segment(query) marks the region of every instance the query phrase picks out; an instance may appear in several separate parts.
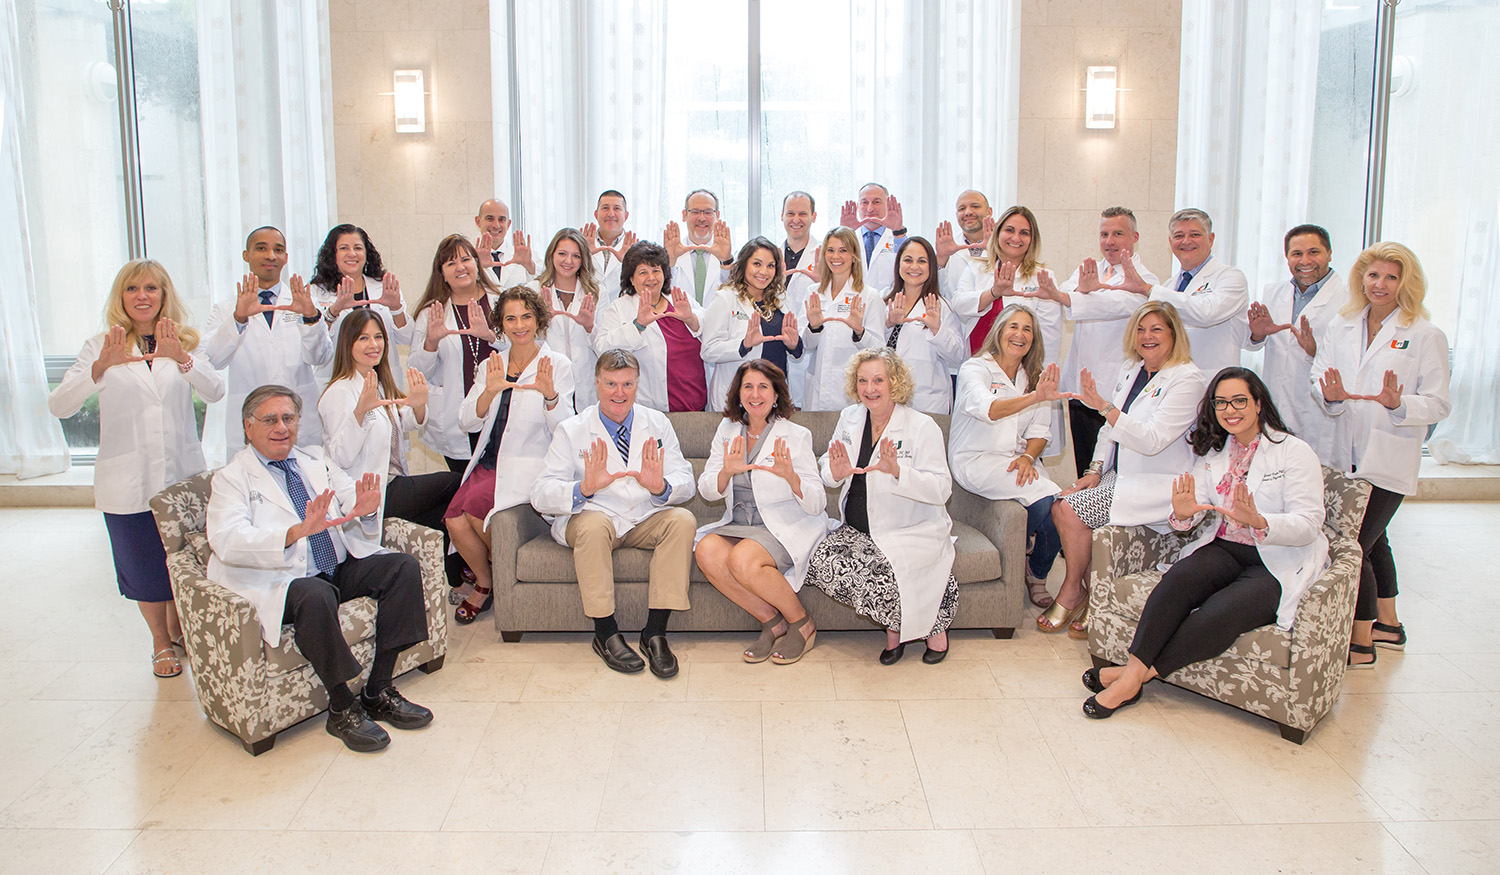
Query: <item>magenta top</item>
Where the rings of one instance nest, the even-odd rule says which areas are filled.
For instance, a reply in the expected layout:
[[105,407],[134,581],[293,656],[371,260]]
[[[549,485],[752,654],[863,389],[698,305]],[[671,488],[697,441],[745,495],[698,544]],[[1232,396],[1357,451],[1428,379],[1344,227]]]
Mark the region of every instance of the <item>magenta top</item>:
[[[707,382],[699,338],[692,335],[687,325],[680,320],[665,315],[655,323],[662,331],[667,350],[667,376],[668,406],[670,412],[706,410],[707,405]],[[667,312],[673,312],[673,307],[669,302]]]

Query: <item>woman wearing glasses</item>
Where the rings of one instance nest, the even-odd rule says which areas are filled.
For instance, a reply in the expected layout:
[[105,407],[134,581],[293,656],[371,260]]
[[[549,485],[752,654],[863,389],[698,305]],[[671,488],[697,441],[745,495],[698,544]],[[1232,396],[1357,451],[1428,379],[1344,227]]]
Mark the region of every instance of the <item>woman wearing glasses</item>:
[[1146,599],[1125,666],[1088,669],[1082,683],[1094,693],[1082,706],[1087,717],[1102,719],[1139,700],[1143,684],[1195,662],[1213,658],[1226,651],[1242,633],[1272,623],[1289,631],[1301,596],[1321,574],[1328,561],[1328,542],[1321,528],[1324,520],[1323,479],[1317,453],[1305,442],[1289,433],[1265,385],[1253,371],[1232,366],[1217,373],[1199,404],[1197,421],[1188,435],[1195,459],[1191,471],[1178,477],[1172,487],[1170,525],[1177,532],[1193,531],[1210,514],[1215,519],[1189,544]]

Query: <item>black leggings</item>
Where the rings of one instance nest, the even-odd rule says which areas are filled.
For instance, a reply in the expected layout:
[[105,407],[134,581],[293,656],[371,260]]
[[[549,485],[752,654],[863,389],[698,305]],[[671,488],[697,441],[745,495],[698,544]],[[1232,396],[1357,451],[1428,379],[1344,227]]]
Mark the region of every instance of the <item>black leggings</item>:
[[437,530],[444,538],[445,574],[451,586],[461,585],[464,563],[456,551],[449,552],[450,538],[443,516],[462,479],[461,474],[449,471],[410,476],[400,476],[389,478],[386,490],[384,515],[391,518],[402,519]]
[[1395,598],[1398,593],[1396,568],[1386,529],[1405,496],[1373,485],[1358,537],[1363,556],[1355,615],[1355,621],[1372,621],[1377,619],[1377,599]]
[[1163,677],[1194,662],[1215,658],[1225,652],[1242,633],[1275,622],[1281,596],[1281,585],[1264,566],[1256,547],[1217,538],[1174,564],[1147,598],[1129,652]]
[[1105,417],[1076,399],[1069,399],[1068,404],[1068,419],[1077,476],[1081,477],[1091,462],[1095,451],[1099,431],[1107,422]]

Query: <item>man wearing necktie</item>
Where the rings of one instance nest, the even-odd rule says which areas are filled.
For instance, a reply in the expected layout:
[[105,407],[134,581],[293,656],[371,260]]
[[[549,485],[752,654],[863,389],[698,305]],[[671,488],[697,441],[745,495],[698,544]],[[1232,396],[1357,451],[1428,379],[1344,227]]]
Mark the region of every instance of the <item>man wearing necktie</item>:
[[705,189],[697,189],[687,196],[682,213],[686,235],[685,240],[676,223],[669,223],[664,234],[664,246],[672,263],[672,287],[680,288],[692,298],[695,308],[704,306],[707,298],[728,278],[728,269],[733,263],[727,226],[720,219],[719,203],[716,195]]
[[[939,267],[941,290],[948,296],[973,264],[983,260],[989,234],[993,232],[992,210],[986,197],[980,191],[970,189],[963,192],[958,196],[955,206],[955,222],[951,225],[945,222],[938,228],[933,241]],[[954,235],[955,226],[960,234]]]
[[[594,651],[611,670],[636,674],[648,665],[655,676],[665,679],[678,674],[678,661],[667,644],[666,631],[671,611],[689,609],[688,578],[697,523],[691,511],[679,506],[695,494],[693,469],[682,455],[675,432],[665,414],[634,403],[640,368],[634,354],[616,348],[600,354],[594,370],[598,402],[558,425],[549,447],[543,472],[532,487],[531,505],[549,521],[555,541],[571,548],[584,612],[595,624]],[[644,662],[620,633],[617,622],[613,553],[623,546],[651,551],[646,623],[639,640]]]
[[[1159,279],[1144,266],[1136,251],[1139,239],[1135,216],[1129,208],[1115,206],[1102,211],[1099,227],[1100,260],[1086,259],[1059,288],[1059,300],[1074,323],[1074,333],[1062,371],[1060,387],[1063,392],[1078,392],[1080,371],[1086,369],[1099,381],[1112,383],[1125,363],[1123,336],[1131,314],[1146,301],[1146,294],[1121,290],[1126,281],[1125,262],[1146,285],[1155,285]],[[1074,398],[1068,401],[1069,428],[1077,472],[1083,472],[1092,460],[1099,431],[1105,423],[1105,417]]]
[[482,203],[474,220],[480,235],[475,244],[477,249],[483,246],[483,242],[487,237],[491,242],[489,254],[493,264],[491,269],[500,288],[504,289],[529,282],[536,272],[529,246],[516,247],[514,242],[527,240],[518,232],[514,238],[510,238],[512,223],[508,205],[497,197]]
[[895,253],[907,234],[899,202],[879,183],[869,182],[859,190],[858,201],[846,201],[841,212],[841,224],[854,230],[861,241],[865,284],[877,290],[889,289],[893,285],[895,276]]
[[[382,522],[379,512],[382,483],[376,474],[367,474],[357,483],[336,466],[326,464],[320,448],[302,449],[295,447],[303,405],[296,392],[272,384],[252,390],[243,402],[241,423],[248,445],[214,475],[205,528],[212,553],[207,577],[249,601],[257,612],[266,644],[279,646],[283,623],[293,626],[293,641],[326,689],[330,700],[326,730],[356,752],[371,752],[387,746],[390,737],[374,720],[407,730],[431,723],[432,711],[406,700],[391,683],[399,652],[428,639],[420,565],[412,555],[387,551],[380,544]],[[364,596],[376,600],[373,664],[363,691],[357,697],[348,685],[359,678],[363,668],[343,636],[338,615],[340,603]]]

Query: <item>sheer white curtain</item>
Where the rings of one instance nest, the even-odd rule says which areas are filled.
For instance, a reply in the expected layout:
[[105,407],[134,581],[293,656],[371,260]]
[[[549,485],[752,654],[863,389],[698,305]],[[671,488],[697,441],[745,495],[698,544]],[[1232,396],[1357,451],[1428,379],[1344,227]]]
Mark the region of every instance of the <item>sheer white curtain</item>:
[[625,193],[632,218],[627,225],[645,239],[659,236],[662,219],[663,131],[666,95],[666,0],[516,0],[516,33],[521,159],[525,223],[539,252],[556,229],[590,222],[599,192],[614,188]]
[[70,461],[60,422],[46,410],[48,388],[39,333],[28,204],[24,182],[21,135],[26,123],[26,107],[22,98],[21,59],[16,4],[6,3],[0,6],[0,241],[0,330],[0,472],[26,478],[65,471]]
[[[286,234],[290,259],[286,274],[309,272],[335,212],[327,0],[274,0],[249,4],[223,0],[200,0],[198,7],[199,84],[201,93],[207,260],[214,302],[231,298],[246,267],[241,258],[246,234],[255,227],[274,224]],[[203,440],[211,465],[222,460],[224,449],[223,404],[211,405]]]
[[1243,269],[1255,290],[1287,273],[1281,245],[1286,229],[1310,219],[1307,215],[1317,84],[1321,5],[1299,0],[1187,0],[1183,3],[1176,206],[1204,208],[1214,220],[1215,256]]
[[851,0],[853,125],[852,165],[857,179],[885,183],[901,204],[910,233],[930,236],[939,220],[951,220],[956,195],[970,187],[984,192],[998,210],[1013,202],[1015,191],[1018,107],[1019,17],[1017,0],[938,0],[922,3],[905,0]]
[[[1468,113],[1461,128],[1465,141],[1468,211],[1454,217],[1463,221],[1461,232],[1464,239],[1459,286],[1456,335],[1448,339],[1453,349],[1453,370],[1450,388],[1453,412],[1438,426],[1428,444],[1432,456],[1442,464],[1500,464],[1500,400],[1496,400],[1500,379],[1500,116],[1493,112]],[[1500,60],[1491,52],[1473,58],[1475,83],[1500,84]]]

